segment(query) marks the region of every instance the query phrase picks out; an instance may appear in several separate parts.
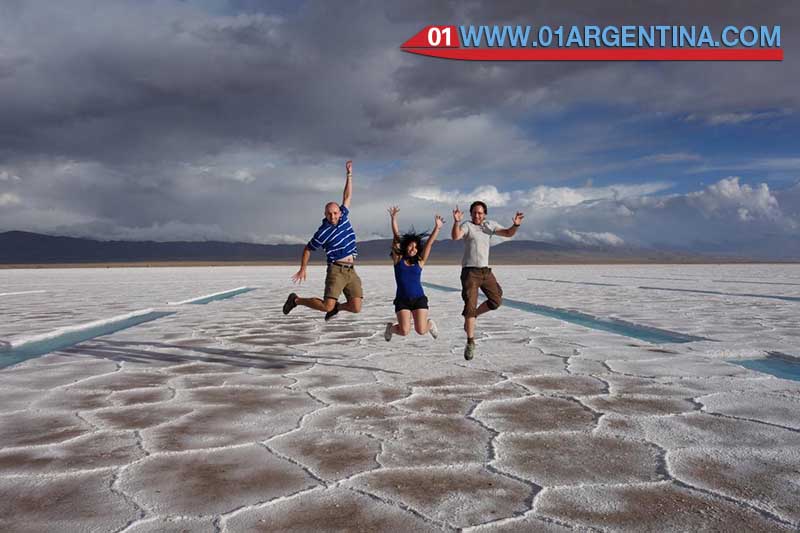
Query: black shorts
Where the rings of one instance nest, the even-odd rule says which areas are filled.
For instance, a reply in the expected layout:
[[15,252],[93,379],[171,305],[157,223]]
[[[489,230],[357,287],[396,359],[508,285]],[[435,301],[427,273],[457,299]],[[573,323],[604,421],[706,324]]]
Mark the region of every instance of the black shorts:
[[406,310],[413,311],[419,309],[428,309],[428,300],[426,296],[420,296],[422,297],[406,299],[402,298],[395,298],[394,302],[395,308],[395,313],[402,310]]

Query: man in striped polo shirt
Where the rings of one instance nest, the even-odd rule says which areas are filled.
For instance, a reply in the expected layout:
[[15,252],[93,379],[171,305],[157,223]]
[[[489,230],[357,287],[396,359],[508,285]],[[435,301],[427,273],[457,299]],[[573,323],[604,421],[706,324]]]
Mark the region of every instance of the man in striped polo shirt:
[[[328,266],[325,284],[324,299],[300,297],[294,292],[289,295],[283,307],[283,313],[287,314],[299,304],[326,313],[325,320],[329,320],[341,310],[360,313],[363,295],[361,281],[354,268],[354,261],[357,254],[356,237],[349,218],[352,187],[352,161],[346,161],[346,183],[344,188],[342,205],[330,201],[325,207],[325,217],[321,225],[304,249],[299,271],[292,276],[294,283],[300,283],[306,280],[307,267],[312,251],[323,248],[326,253]],[[338,302],[338,297],[343,291],[347,302],[341,306]]]

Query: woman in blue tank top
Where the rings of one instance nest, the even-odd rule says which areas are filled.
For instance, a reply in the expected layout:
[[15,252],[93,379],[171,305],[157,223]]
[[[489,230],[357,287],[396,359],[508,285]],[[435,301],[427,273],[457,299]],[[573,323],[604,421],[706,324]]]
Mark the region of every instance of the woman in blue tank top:
[[[393,334],[404,336],[410,334],[412,317],[415,331],[421,335],[429,333],[434,339],[438,337],[438,330],[434,321],[428,318],[428,301],[421,284],[422,269],[429,256],[433,244],[444,222],[443,218],[438,215],[435,216],[435,225],[431,234],[410,232],[400,236],[397,218],[399,208],[395,206],[389,209],[393,234],[393,240],[391,254],[394,264],[394,272],[397,288],[394,302],[397,319],[397,324],[387,323],[384,334],[386,341],[390,341]],[[424,244],[424,237],[428,237]]]

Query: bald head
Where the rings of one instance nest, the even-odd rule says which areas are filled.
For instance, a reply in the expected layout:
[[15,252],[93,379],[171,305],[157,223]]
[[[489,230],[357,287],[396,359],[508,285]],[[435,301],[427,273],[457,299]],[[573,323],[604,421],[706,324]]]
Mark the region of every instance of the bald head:
[[333,225],[337,225],[341,217],[341,211],[339,205],[335,202],[328,202],[325,206],[325,210],[324,215],[326,220]]

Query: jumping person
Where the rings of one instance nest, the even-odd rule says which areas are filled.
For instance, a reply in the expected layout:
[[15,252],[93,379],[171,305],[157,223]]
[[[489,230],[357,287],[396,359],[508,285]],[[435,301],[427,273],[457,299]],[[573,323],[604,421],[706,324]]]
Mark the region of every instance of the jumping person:
[[[306,280],[306,272],[311,252],[321,247],[325,250],[328,264],[325,282],[324,298],[301,298],[294,292],[289,295],[283,306],[283,313],[287,314],[299,304],[315,310],[325,312],[325,321],[329,320],[341,310],[359,314],[361,309],[363,295],[361,281],[354,268],[354,261],[357,254],[356,237],[349,218],[352,189],[352,161],[346,161],[346,181],[341,205],[331,201],[326,204],[322,223],[303,251],[300,268],[292,277],[293,283],[301,283]],[[337,298],[343,291],[347,302],[340,305]]]
[[393,334],[404,336],[409,335],[411,328],[411,321],[413,317],[415,331],[420,335],[430,334],[435,340],[438,336],[438,330],[434,321],[428,318],[428,300],[424,293],[421,283],[421,274],[440,229],[445,221],[440,215],[435,215],[434,228],[424,245],[423,240],[428,234],[411,232],[400,235],[397,221],[398,207],[389,207],[393,236],[391,254],[394,264],[394,273],[397,287],[394,301],[397,323],[388,322],[384,332],[385,341],[390,341]]
[[[511,227],[503,228],[498,222],[486,220],[487,206],[483,201],[474,201],[470,207],[471,220],[461,223],[463,215],[457,206],[453,211],[454,223],[451,233],[452,240],[465,239],[465,247],[461,275],[464,327],[467,337],[467,342],[464,352],[464,358],[469,361],[474,357],[475,347],[474,341],[476,318],[489,311],[497,309],[502,303],[502,290],[489,267],[489,252],[492,236],[509,237],[514,236],[524,217],[523,213],[517,211]],[[478,288],[484,293],[488,300],[477,306]]]

